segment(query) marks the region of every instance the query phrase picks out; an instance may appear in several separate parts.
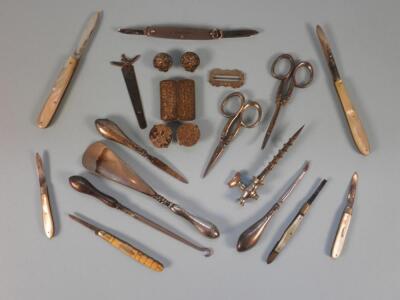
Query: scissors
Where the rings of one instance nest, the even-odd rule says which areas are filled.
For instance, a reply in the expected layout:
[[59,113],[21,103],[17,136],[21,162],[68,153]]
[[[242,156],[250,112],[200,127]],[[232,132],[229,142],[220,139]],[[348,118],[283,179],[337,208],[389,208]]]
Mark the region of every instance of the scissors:
[[[311,83],[313,79],[313,70],[312,65],[308,62],[304,61],[296,62],[290,54],[282,54],[274,60],[271,69],[271,75],[280,81],[276,96],[275,109],[273,115],[266,132],[262,145],[261,149],[264,149],[271,135],[279,113],[282,106],[286,105],[289,101],[293,91],[294,87],[303,88],[307,87]],[[281,64],[286,60],[289,64],[289,69],[285,72],[277,71],[277,65]],[[303,69],[305,73],[304,79],[299,79],[295,77],[300,75],[299,72]]]
[[[252,128],[258,125],[260,121],[262,115],[262,111],[261,107],[258,102],[252,101],[246,101],[244,95],[239,92],[234,92],[225,97],[222,102],[220,106],[220,111],[228,120],[221,134],[219,143],[216,148],[203,174],[203,178],[206,176],[211,168],[221,156],[224,151],[226,146],[232,141],[239,132],[242,127],[247,128]],[[234,101],[239,98],[240,104],[239,108],[234,113],[227,111],[226,107],[228,103]],[[255,110],[257,114],[256,120],[245,121],[247,120],[243,117],[245,112],[252,109]]]

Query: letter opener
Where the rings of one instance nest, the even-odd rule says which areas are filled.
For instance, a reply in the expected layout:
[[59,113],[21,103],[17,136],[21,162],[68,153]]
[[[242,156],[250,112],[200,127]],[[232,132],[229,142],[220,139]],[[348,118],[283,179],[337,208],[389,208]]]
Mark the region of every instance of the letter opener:
[[72,55],[68,59],[65,65],[57,78],[45,103],[38,117],[37,122],[37,126],[40,128],[44,128],[48,127],[53,118],[69,84],[74,74],[78,64],[81,58],[82,54],[87,47],[91,38],[93,35],[100,18],[101,13],[100,11],[93,14],[87,23],[86,27],[84,31],[81,36],[78,46]]
[[131,168],[127,166],[125,162],[118,157],[115,153],[104,144],[100,142],[97,142],[90,145],[86,150],[82,159],[82,163],[84,167],[95,174],[129,187],[150,197],[157,201],[160,204],[167,207],[170,211],[186,220],[192,225],[203,235],[210,238],[217,238],[219,234],[218,228],[212,223],[206,220],[196,216],[190,213],[177,204],[160,195]]
[[268,164],[259,174],[258,176],[253,177],[252,182],[246,185],[241,178],[241,173],[237,172],[234,176],[228,183],[229,188],[237,187],[241,190],[242,194],[239,200],[240,205],[244,206],[247,200],[252,199],[258,199],[258,195],[257,192],[258,188],[264,184],[265,177],[269,174],[278,162],[284,155],[292,145],[299,135],[304,127],[304,124],[301,128],[294,133],[278,152]]
[[255,246],[262,234],[272,218],[280,208],[285,201],[290,195],[305,175],[309,168],[309,162],[306,162],[303,167],[301,172],[275,203],[267,213],[261,218],[242,233],[239,238],[237,244],[237,251],[242,252],[248,250],[254,246]]
[[305,216],[309,211],[311,205],[318,195],[328,180],[324,179],[320,183],[308,200],[305,202],[291,222],[290,224],[285,230],[283,234],[275,245],[273,249],[270,253],[267,259],[268,264],[272,263],[279,254],[287,244],[297,231]]
[[346,238],[350,223],[352,216],[353,206],[355,199],[356,191],[358,180],[358,176],[357,172],[354,172],[352,177],[350,186],[347,198],[347,204],[345,208],[338,227],[335,239],[333,243],[331,254],[331,258],[338,258],[342,251]]
[[330,72],[331,72],[335,88],[339,98],[351,132],[354,141],[360,153],[367,156],[370,152],[370,147],[367,135],[364,129],[358,114],[353,106],[351,101],[345,88],[344,83],[340,76],[333,56],[332,51],[327,38],[324,32],[321,27],[317,24],[316,31],[317,35],[319,39],[323,52],[327,61]]
[[119,28],[118,31],[125,34],[142,35],[149,37],[163,38],[170,39],[193,40],[212,40],[226,38],[231,38],[248,37],[254,35],[258,33],[258,31],[250,29],[224,30],[213,28],[180,27],[170,26],[150,26],[143,28]]
[[50,201],[43,165],[42,159],[38,153],[36,153],[35,157],[37,170],[37,174],[39,179],[40,191],[42,211],[42,215],[43,225],[46,236],[50,239],[55,235],[55,232],[53,219]]
[[187,183],[189,182],[186,179],[175,171],[165,163],[159,159],[151,155],[144,149],[127,136],[119,127],[116,123],[108,119],[98,119],[94,122],[99,133],[104,137],[118,143],[123,145],[133,150],[143,157],[149,161],[155,166],[182,182]]
[[149,268],[154,271],[159,272],[163,271],[164,267],[162,263],[151,257],[127,242],[115,236],[110,233],[95,226],[91,224],[76,216],[69,214],[69,217],[80,224],[88,228],[94,232],[94,233],[112,246],[139,263]]
[[209,248],[204,247],[197,245],[173,232],[136,212],[123,205],[119,201],[112,197],[102,192],[95,187],[85,178],[81,176],[72,176],[69,178],[69,182],[72,188],[79,192],[90,195],[94,197],[102,202],[109,207],[117,209],[145,224],[173,238],[199,251],[202,251],[207,258],[213,254],[213,250]]
[[147,125],[142,104],[141,98],[138,85],[134,67],[133,64],[139,59],[140,55],[136,55],[136,56],[130,59],[125,54],[121,54],[121,61],[112,61],[111,64],[117,66],[121,67],[121,69],[128,91],[131,100],[136,116],[138,122],[141,129],[146,129]]

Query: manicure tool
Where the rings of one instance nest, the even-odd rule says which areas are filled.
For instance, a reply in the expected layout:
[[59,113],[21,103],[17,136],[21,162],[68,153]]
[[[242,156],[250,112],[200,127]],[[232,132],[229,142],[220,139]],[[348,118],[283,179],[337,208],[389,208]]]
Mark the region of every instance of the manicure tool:
[[301,172],[275,203],[267,213],[256,222],[243,232],[240,236],[237,243],[237,251],[242,252],[248,250],[254,246],[255,246],[259,239],[275,213],[279,210],[281,206],[300,182],[308,170],[309,168],[309,162],[306,162],[303,167]]
[[93,173],[131,188],[148,196],[149,196],[168,208],[175,214],[183,218],[189,222],[202,234],[210,238],[216,238],[219,236],[219,232],[216,226],[210,222],[195,216],[191,214],[178,205],[170,201],[158,193],[140,177],[136,173],[132,168],[130,168],[111,150],[107,146],[100,142],[96,142],[88,147],[85,152],[82,159],[83,166]]
[[[271,135],[279,114],[281,107],[286,105],[289,101],[292,95],[293,91],[295,87],[300,88],[305,88],[312,82],[313,78],[313,70],[312,66],[309,62],[305,61],[295,62],[294,58],[289,54],[280,54],[274,61],[271,68],[271,76],[281,81],[280,82],[275,99],[275,109],[273,115],[266,132],[262,145],[261,149],[264,149]],[[289,67],[286,72],[282,72],[278,71],[278,66],[283,64],[285,61],[288,63]],[[301,72],[302,69],[306,74],[304,80],[298,80],[296,76]]]
[[324,179],[320,183],[308,200],[305,202],[291,222],[290,224],[285,230],[283,234],[275,245],[273,249],[270,253],[267,259],[268,264],[272,263],[279,254],[287,244],[297,231],[305,216],[309,211],[311,205],[328,180]]
[[38,153],[36,153],[35,158],[36,162],[37,174],[39,179],[40,191],[42,211],[42,215],[43,225],[46,236],[50,239],[55,236],[55,231],[53,218],[49,195],[43,165],[42,159]]
[[364,129],[358,114],[353,106],[351,101],[348,95],[343,81],[340,76],[333,56],[332,51],[327,38],[324,32],[318,24],[316,28],[316,33],[318,37],[324,54],[328,64],[329,69],[331,73],[335,88],[339,98],[349,127],[354,141],[360,153],[364,155],[368,155],[370,151],[370,147],[367,135]]
[[99,133],[104,137],[118,143],[123,145],[133,150],[143,157],[149,161],[155,166],[177,179],[185,183],[189,183],[184,177],[180,175],[170,167],[159,159],[151,155],[144,149],[127,136],[119,127],[116,123],[108,119],[98,119],[94,122]]
[[98,227],[91,224],[76,216],[70,214],[69,217],[80,224],[88,228],[94,232],[94,233],[112,246],[139,263],[149,268],[154,271],[159,272],[163,271],[164,267],[162,263],[156,260],[135,247],[127,242]]
[[[225,149],[225,147],[229,145],[239,132],[242,127],[247,128],[252,128],[258,125],[262,115],[262,111],[261,107],[258,102],[252,101],[246,101],[244,95],[239,92],[234,92],[225,97],[222,102],[220,106],[220,111],[228,120],[221,134],[219,143],[216,148],[203,174],[203,178],[207,175],[211,168],[221,156]],[[239,99],[240,103],[239,107],[236,111],[232,113],[226,110],[227,104],[236,100],[234,99]],[[255,121],[245,121],[244,113],[251,109],[256,110],[257,114]]]
[[244,84],[245,80],[245,76],[243,72],[237,69],[232,70],[228,70],[220,69],[216,68],[218,69],[212,69],[209,74],[209,83],[214,86],[219,87],[219,86],[237,88],[241,87]]
[[258,199],[259,195],[257,193],[257,189],[264,184],[264,179],[288,150],[291,145],[292,145],[299,135],[304,127],[304,124],[301,128],[294,133],[278,152],[268,164],[259,174],[258,176],[252,178],[252,182],[248,184],[244,184],[241,178],[241,173],[237,172],[232,179],[228,182],[228,186],[232,188],[237,186],[241,190],[242,194],[239,200],[240,205],[244,206],[244,205],[248,199]]
[[343,212],[337,231],[335,239],[332,246],[331,257],[334,258],[338,258],[342,251],[346,238],[350,223],[352,216],[353,209],[353,205],[355,200],[356,190],[358,182],[358,175],[355,171],[352,177],[350,186],[347,197],[347,204]]
[[121,55],[121,61],[112,61],[111,64],[117,66],[121,67],[121,69],[128,91],[131,100],[136,116],[140,128],[143,129],[147,127],[146,121],[142,104],[141,98],[137,81],[135,71],[133,64],[139,59],[140,55],[135,56],[134,58],[130,59],[123,54]]
[[95,187],[85,178],[81,176],[72,176],[68,179],[70,184],[76,191],[93,196],[102,202],[109,207],[117,209],[123,212],[141,222],[171,237],[199,251],[204,252],[204,254],[207,258],[213,254],[213,250],[209,248],[204,247],[197,245],[164,227],[147,218],[123,205],[118,201],[114,198],[102,192]]
[[254,35],[258,33],[258,31],[249,29],[226,30],[207,28],[182,27],[166,26],[150,26],[143,28],[119,28],[118,31],[125,34],[144,35],[148,37],[152,37],[172,39],[191,40],[212,40],[226,38],[231,38],[248,37]]
[[93,35],[100,18],[102,12],[95,12],[89,20],[79,42],[78,46],[72,55],[68,59],[66,63],[54,84],[50,93],[38,117],[37,122],[37,126],[40,128],[44,128],[48,127],[55,114],[57,109],[74,74],[83,52],[87,47],[91,38]]

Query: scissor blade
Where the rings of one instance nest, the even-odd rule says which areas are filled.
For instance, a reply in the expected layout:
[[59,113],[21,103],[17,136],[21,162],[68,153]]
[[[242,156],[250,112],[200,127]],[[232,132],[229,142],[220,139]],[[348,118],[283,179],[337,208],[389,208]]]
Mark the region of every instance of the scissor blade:
[[100,17],[102,13],[101,11],[96,11],[90,18],[82,34],[77,48],[74,54],[80,57],[87,46],[92,36],[99,21]]
[[339,80],[340,76],[335,62],[329,42],[324,32],[321,27],[318,24],[316,28],[316,33],[319,39],[321,46],[322,49],[326,59],[334,81]]
[[352,177],[350,187],[347,198],[348,203],[347,206],[351,208],[352,208],[355,200],[356,191],[358,180],[358,173],[356,172],[354,172]]
[[276,103],[276,107],[275,109],[271,120],[268,127],[264,138],[263,141],[261,149],[263,150],[268,142],[271,135],[279,114],[281,106],[282,105],[278,103],[277,105]]
[[184,183],[188,183],[187,179],[182,176],[175,171],[165,163],[163,162],[159,159],[153,156],[149,155],[148,158],[148,159],[152,164],[170,175]]
[[210,170],[215,164],[218,159],[219,159],[223,152],[225,147],[225,144],[222,142],[220,142],[213,153],[209,162],[203,174],[203,178],[207,175]]
[[258,34],[258,31],[250,29],[239,29],[237,30],[224,30],[223,33],[223,38],[233,38],[244,37],[248,37],[253,35]]

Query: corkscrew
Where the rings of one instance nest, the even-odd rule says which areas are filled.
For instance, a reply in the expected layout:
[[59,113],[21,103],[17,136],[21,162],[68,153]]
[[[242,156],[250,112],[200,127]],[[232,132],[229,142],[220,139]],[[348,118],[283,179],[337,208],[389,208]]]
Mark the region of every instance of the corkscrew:
[[258,175],[253,177],[252,181],[248,184],[244,183],[240,172],[237,172],[233,177],[228,183],[228,186],[232,188],[237,187],[241,190],[242,194],[239,200],[240,205],[244,206],[247,200],[252,199],[256,200],[260,197],[257,193],[258,188],[264,184],[265,177],[269,174],[278,162],[288,150],[297,138],[301,132],[304,127],[304,124],[301,128],[294,133],[278,152],[268,164]]

